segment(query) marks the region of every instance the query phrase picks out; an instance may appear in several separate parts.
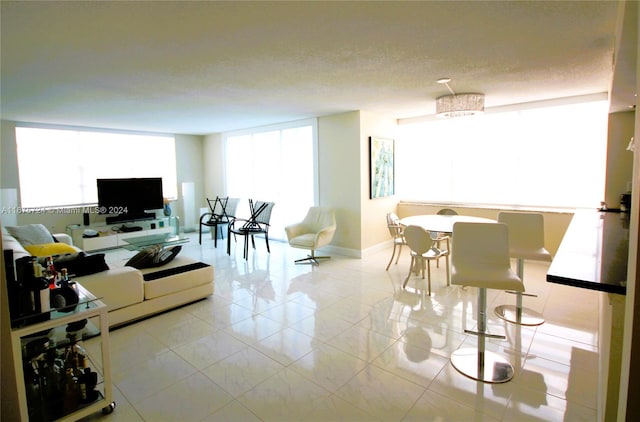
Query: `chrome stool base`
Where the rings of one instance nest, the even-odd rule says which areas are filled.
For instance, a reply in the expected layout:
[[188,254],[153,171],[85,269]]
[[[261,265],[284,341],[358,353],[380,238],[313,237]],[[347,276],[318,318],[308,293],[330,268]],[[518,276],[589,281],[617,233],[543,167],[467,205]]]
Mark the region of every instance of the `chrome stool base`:
[[495,308],[495,314],[500,318],[508,322],[526,326],[535,326],[543,324],[545,321],[544,317],[539,313],[533,310],[526,308],[522,308],[518,309],[518,307],[513,305],[500,305]]
[[488,351],[482,352],[476,348],[459,349],[452,353],[451,358],[451,362],[456,370],[469,378],[487,383],[504,383],[510,381],[514,375],[514,368],[507,360],[492,352]]

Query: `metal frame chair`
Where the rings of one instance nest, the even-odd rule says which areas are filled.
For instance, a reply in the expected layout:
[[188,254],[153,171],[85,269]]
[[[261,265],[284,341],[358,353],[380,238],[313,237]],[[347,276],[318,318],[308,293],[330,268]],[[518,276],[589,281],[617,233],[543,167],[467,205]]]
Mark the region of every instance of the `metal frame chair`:
[[[273,202],[255,201],[249,198],[249,208],[251,215],[248,219],[243,219],[233,218],[228,225],[227,248],[228,255],[231,255],[231,242],[230,240],[231,234],[244,236],[244,251],[243,255],[246,260],[248,256],[248,242],[250,237],[254,250],[255,244],[254,236],[262,234],[265,238],[268,253],[270,253],[268,234],[272,209],[275,204]],[[242,223],[242,226],[237,226],[236,223]]]
[[[451,245],[451,236],[449,233],[437,232],[431,232],[431,234],[434,239],[436,246],[439,250],[443,250],[450,251]],[[436,215],[459,215],[455,210],[448,208],[443,208],[438,211]],[[446,243],[446,248],[442,249],[442,242]],[[439,267],[439,259],[436,263],[437,267]]]
[[[400,219],[395,213],[391,212],[386,214],[387,225],[389,232],[393,239],[393,248],[392,255],[386,268],[387,272],[395,256],[397,265],[400,256],[403,245],[407,245],[403,234],[404,226],[400,223]],[[397,255],[395,254],[397,249]]]
[[447,261],[447,285],[449,282],[449,252],[440,250],[435,247],[435,242],[428,231],[418,226],[407,226],[404,230],[404,237],[408,246],[411,250],[411,260],[409,272],[403,284],[405,289],[412,273],[421,271],[422,276],[424,280],[425,266],[427,270],[428,295],[431,296],[431,277],[430,262],[434,260],[436,261],[442,257],[445,257]]
[[214,247],[217,247],[218,234],[222,238],[221,226],[228,225],[230,221],[234,218],[239,200],[238,198],[221,197],[217,196],[213,201],[208,198],[206,198],[210,211],[201,215],[199,229],[199,244],[202,244],[202,230],[203,226],[212,227],[214,240]]

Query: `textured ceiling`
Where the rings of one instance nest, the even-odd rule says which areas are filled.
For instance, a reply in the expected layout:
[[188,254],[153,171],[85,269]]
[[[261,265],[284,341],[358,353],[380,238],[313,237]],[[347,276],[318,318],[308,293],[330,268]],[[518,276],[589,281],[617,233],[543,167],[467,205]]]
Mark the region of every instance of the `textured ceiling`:
[[454,79],[450,86],[457,92],[473,91],[486,93],[486,107],[610,91],[618,3],[614,1],[586,2],[581,1],[335,2],[187,2],[183,1],[139,2],[1,2],[1,111],[3,120],[23,121],[188,134],[206,134],[353,110],[365,110],[402,118],[434,114],[436,97],[449,92],[435,80],[446,75]]

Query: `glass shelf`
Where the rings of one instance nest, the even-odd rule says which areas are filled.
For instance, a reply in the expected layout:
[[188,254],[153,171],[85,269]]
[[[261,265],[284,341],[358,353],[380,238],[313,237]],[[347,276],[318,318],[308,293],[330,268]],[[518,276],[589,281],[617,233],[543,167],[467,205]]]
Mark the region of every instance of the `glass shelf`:
[[85,289],[81,287],[75,282],[71,282],[69,286],[78,286],[73,288],[78,295],[78,303],[74,305],[70,305],[58,308],[52,308],[51,310],[41,313],[36,313],[11,319],[11,325],[15,328],[19,328],[42,322],[56,320],[88,310],[96,308],[101,305],[102,305],[101,298],[97,298]]
[[166,233],[165,234],[151,235],[136,237],[129,237],[122,240],[128,244],[122,247],[128,250],[140,250],[152,246],[169,246],[187,243],[191,239],[187,236],[177,235]]

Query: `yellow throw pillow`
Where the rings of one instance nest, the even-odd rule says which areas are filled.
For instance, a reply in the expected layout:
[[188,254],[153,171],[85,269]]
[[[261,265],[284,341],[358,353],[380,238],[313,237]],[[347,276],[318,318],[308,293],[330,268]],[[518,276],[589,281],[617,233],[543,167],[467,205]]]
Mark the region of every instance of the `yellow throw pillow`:
[[60,254],[71,253],[77,253],[76,249],[69,245],[64,243],[50,243],[46,244],[30,245],[24,247],[31,255],[39,257],[56,255]]

